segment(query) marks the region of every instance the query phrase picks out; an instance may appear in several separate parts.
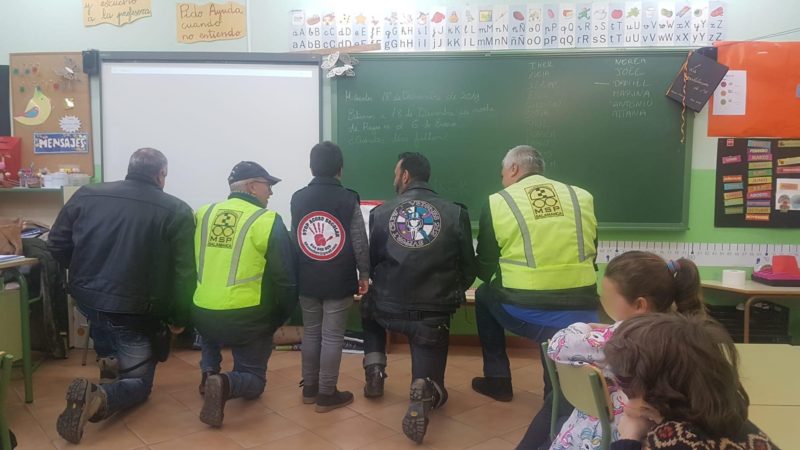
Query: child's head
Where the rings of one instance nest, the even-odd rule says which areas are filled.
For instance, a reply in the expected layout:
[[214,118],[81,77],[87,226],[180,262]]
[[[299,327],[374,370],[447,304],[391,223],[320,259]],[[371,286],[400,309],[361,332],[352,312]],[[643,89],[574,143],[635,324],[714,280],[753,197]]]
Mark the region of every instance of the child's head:
[[675,310],[683,314],[704,314],[704,306],[700,297],[700,277],[696,265],[688,259],[667,262],[656,254],[639,251],[630,251],[615,257],[607,266],[602,284],[602,302],[609,316],[616,320],[625,320],[636,315],[655,312],[669,312]]
[[657,410],[665,420],[689,422],[715,437],[731,436],[738,431],[747,419],[749,399],[740,382],[738,374],[738,355],[732,340],[726,330],[713,320],[702,317],[673,314],[648,314],[635,317],[622,323],[605,347],[607,361],[619,384],[629,398],[642,400]]

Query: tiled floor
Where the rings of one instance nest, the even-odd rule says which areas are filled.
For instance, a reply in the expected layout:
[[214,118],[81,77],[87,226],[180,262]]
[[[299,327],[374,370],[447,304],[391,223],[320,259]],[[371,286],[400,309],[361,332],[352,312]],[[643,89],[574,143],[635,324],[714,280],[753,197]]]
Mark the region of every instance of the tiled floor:
[[[362,392],[364,382],[360,355],[344,354],[338,388],[353,391],[355,402],[347,407],[323,414],[316,413],[312,405],[303,405],[298,384],[300,377],[300,352],[275,352],[269,361],[268,386],[263,396],[255,401],[234,400],[227,402],[224,425],[219,429],[211,429],[197,419],[202,400],[197,392],[199,351],[176,350],[168,362],[158,365],[153,393],[145,404],[98,424],[88,424],[80,448],[123,450],[148,448],[161,450],[198,449],[371,449],[388,450],[408,448],[512,450],[523,435],[531,419],[541,404],[542,375],[538,355],[534,349],[509,349],[515,388],[515,399],[509,403],[499,403],[473,392],[469,384],[472,377],[481,375],[482,365],[479,347],[451,347],[446,381],[450,394],[449,401],[441,410],[435,411],[423,445],[419,447],[402,435],[401,420],[407,406],[410,377],[410,357],[406,346],[397,344],[390,355],[385,397],[377,400],[364,399]],[[80,366],[80,352],[74,351],[69,360],[45,362],[36,372],[34,378],[35,402],[29,406],[23,403],[23,383],[17,370],[7,405],[11,426],[20,441],[19,450],[73,447],[58,436],[55,430],[56,419],[64,407],[64,396],[67,385],[75,377],[97,377],[98,369],[91,363],[85,367]],[[231,367],[230,354],[226,352],[224,367]]]

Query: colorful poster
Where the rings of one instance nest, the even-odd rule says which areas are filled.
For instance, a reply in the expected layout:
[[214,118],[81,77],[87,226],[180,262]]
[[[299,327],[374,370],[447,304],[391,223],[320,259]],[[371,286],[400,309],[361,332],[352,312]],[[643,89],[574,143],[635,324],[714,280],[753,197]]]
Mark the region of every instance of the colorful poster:
[[[181,3],[176,3],[176,24],[177,42],[182,43],[191,43],[238,39],[246,37],[246,5],[228,1],[227,3],[207,3],[203,4]],[[336,36],[329,37],[335,42]]]
[[[576,0],[562,2],[470,5],[454,7],[441,6],[415,10],[389,7],[372,9],[368,12],[345,8],[332,12],[328,11],[294,10],[290,12],[291,49],[296,50],[381,43],[381,51],[422,51],[511,50],[553,48],[575,48],[704,46],[726,38],[726,3],[719,1],[614,0],[593,2]],[[412,25],[413,37],[406,36]],[[336,21],[324,21],[327,16]]]
[[83,0],[83,20],[85,28],[102,24],[110,24],[118,26],[126,25],[142,18],[150,17],[152,15],[151,0],[131,0],[111,2],[107,0]]

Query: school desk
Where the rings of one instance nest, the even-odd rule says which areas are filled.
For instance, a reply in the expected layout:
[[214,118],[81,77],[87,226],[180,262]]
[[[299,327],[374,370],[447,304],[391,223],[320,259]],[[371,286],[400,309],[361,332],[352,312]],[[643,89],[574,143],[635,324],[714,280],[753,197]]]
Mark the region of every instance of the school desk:
[[[34,258],[25,258],[8,262],[0,263],[0,270],[9,273],[12,281],[16,281],[19,285],[20,311],[21,330],[22,336],[23,369],[25,389],[25,399],[26,403],[33,403],[33,398],[31,348],[29,307],[31,302],[38,301],[41,297],[34,299],[29,299],[29,292],[27,282],[24,275],[20,273],[19,268],[26,266],[32,266],[39,263],[38,259]],[[0,290],[3,284],[0,280]]]
[[705,289],[716,290],[740,294],[748,297],[744,305],[744,343],[749,343],[750,337],[750,310],[753,303],[758,300],[781,299],[800,299],[800,287],[785,287],[771,286],[755,282],[751,280],[746,280],[744,286],[738,287],[736,286],[726,285],[719,281],[702,281],[701,285]]

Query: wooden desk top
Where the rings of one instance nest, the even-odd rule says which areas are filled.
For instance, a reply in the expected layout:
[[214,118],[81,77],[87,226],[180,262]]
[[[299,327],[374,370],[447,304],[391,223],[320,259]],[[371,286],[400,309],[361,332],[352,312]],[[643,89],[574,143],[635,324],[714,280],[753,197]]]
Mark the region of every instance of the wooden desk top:
[[797,436],[797,418],[800,417],[800,407],[796,406],[773,406],[751,405],[748,412],[748,419],[756,425],[769,436],[772,441],[781,448],[786,449],[795,448],[791,446],[796,444]]
[[25,266],[30,266],[38,264],[38,259],[34,258],[24,258],[20,259],[7,262],[0,262],[0,270],[5,269],[15,268]]
[[800,353],[797,347],[784,344],[735,344],[741,358],[740,373],[741,380],[750,398],[751,405],[772,406],[800,406]]
[[750,280],[745,280],[745,285],[741,287],[737,286],[726,285],[719,281],[714,280],[712,281],[702,281],[701,286],[705,288],[731,292],[747,295],[792,296],[800,296],[800,287],[788,287],[770,286]]

